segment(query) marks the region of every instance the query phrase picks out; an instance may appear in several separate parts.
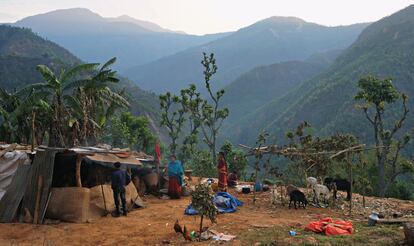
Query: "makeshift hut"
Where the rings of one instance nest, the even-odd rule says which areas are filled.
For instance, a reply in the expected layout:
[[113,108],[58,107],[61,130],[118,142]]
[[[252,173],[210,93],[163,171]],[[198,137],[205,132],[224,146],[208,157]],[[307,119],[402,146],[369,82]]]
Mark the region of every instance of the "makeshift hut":
[[[18,194],[13,205],[6,200],[0,200],[0,216],[3,211],[11,211],[8,216],[0,217],[1,222],[20,221],[39,223],[43,223],[45,217],[70,222],[85,222],[107,214],[114,210],[114,202],[110,185],[110,177],[113,170],[113,162],[120,162],[124,169],[141,167],[143,163],[139,160],[144,158],[142,154],[125,150],[88,147],[66,149],[60,148],[37,147],[32,163],[24,175],[14,175],[22,180],[12,193]],[[143,206],[142,201],[139,197],[136,187],[132,183],[128,185],[126,195],[129,208],[135,205]],[[8,189],[5,196],[13,191]],[[148,161],[152,159],[146,155]]]

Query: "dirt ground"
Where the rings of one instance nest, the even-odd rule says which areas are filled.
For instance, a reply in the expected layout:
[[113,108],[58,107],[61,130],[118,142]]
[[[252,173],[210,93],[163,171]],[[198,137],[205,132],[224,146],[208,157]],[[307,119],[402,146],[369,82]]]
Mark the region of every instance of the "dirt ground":
[[[147,208],[135,210],[129,213],[127,217],[113,218],[109,216],[89,223],[83,224],[62,223],[54,225],[8,224],[0,224],[0,245],[158,245],[169,243],[174,245],[193,244],[207,245],[212,242],[194,243],[186,242],[181,235],[176,235],[172,227],[177,219],[190,230],[198,229],[199,217],[184,215],[184,210],[190,202],[191,197],[185,197],[179,200],[162,200],[152,196],[145,197]],[[244,195],[232,193],[245,203],[236,213],[219,215],[218,224],[210,227],[216,231],[234,235],[239,235],[260,228],[283,227],[288,232],[289,228],[303,228],[309,222],[318,218],[328,216],[341,219],[348,219],[343,214],[324,208],[317,208],[309,206],[306,210],[302,209],[290,209],[286,206],[270,204],[270,192],[260,193],[255,206],[252,202],[253,194]],[[237,238],[229,244],[234,245],[243,245],[243,241]],[[208,220],[205,225],[211,226]]]

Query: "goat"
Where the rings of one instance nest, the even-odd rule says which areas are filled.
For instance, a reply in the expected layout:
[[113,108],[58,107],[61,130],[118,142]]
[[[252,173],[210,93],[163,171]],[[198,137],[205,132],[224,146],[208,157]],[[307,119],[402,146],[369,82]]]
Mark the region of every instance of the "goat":
[[275,205],[278,198],[278,196],[277,187],[275,187],[270,190],[271,200],[271,204],[274,205]]
[[324,184],[331,190],[334,186],[332,186],[335,185],[336,189],[333,189],[333,193],[334,199],[337,199],[337,190],[343,191],[347,191],[347,195],[346,200],[350,200],[350,195],[351,185],[349,181],[345,179],[341,179],[325,178],[324,180]]
[[291,193],[292,192],[296,190],[299,190],[298,187],[295,186],[291,184],[289,184],[286,188],[286,192],[287,194],[285,195],[290,195]]
[[291,206],[292,201],[293,201],[295,209],[297,209],[297,202],[300,208],[302,205],[305,210],[306,208],[306,204],[307,206],[308,202],[305,196],[301,191],[297,190],[293,190],[289,195],[290,197],[289,208],[290,210]]
[[316,203],[319,204],[319,201],[321,197],[322,196],[324,200],[325,205],[326,204],[328,199],[329,193],[330,191],[327,186],[319,184],[315,184],[312,188],[315,196],[314,199],[316,196]]

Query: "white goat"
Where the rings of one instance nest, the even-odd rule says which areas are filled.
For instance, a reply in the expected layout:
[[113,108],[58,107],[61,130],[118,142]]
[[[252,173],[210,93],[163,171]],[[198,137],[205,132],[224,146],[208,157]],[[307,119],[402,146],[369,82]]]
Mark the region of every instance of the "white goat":
[[316,202],[318,205],[321,197],[324,199],[324,203],[326,204],[328,199],[329,199],[329,192],[330,192],[327,186],[319,184],[315,184],[312,188],[315,196],[316,196]]
[[276,204],[278,197],[279,196],[277,191],[277,187],[273,187],[270,191],[272,192],[270,192],[271,198],[271,204],[274,205]]

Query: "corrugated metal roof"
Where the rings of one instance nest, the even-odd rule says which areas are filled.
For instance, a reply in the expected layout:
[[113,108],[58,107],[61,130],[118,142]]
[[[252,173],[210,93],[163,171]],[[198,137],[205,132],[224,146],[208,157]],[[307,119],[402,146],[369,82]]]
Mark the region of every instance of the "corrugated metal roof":
[[142,166],[142,164],[138,159],[131,155],[130,155],[126,157],[119,157],[115,154],[109,153],[95,153],[91,155],[86,155],[85,158],[90,160],[98,162],[111,163],[119,162],[123,164],[127,164],[132,165]]

